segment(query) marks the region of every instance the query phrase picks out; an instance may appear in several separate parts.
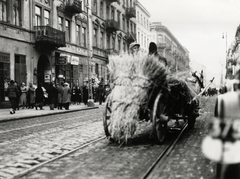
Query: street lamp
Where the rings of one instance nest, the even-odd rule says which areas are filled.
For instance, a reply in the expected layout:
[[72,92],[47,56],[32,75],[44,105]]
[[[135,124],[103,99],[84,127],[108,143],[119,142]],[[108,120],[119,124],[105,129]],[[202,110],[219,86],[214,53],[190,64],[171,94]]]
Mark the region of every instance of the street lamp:
[[223,32],[222,39],[224,39],[225,37],[226,41],[226,57],[225,61],[226,65],[225,64],[226,72],[225,78],[227,78],[227,32],[224,34]]

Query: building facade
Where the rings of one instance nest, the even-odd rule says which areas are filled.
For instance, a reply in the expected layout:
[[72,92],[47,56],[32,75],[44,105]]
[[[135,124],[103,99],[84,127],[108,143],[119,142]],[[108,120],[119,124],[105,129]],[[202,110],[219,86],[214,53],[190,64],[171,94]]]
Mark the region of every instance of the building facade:
[[158,52],[167,59],[168,65],[172,71],[183,71],[187,69],[189,69],[189,53],[187,49],[180,44],[180,43],[175,36],[171,33],[169,29],[161,24],[161,22],[152,22],[150,25],[151,37],[151,41],[156,43],[157,44]]
[[150,40],[151,35],[150,32],[150,20],[149,20],[151,15],[150,14],[140,2],[138,1],[136,5],[136,17],[137,35],[137,40],[136,40],[140,45],[140,49],[145,52],[149,52],[148,51]]
[[94,76],[108,80],[107,70],[108,54],[113,52],[126,51],[128,48],[128,44],[135,40],[131,37],[131,33],[136,33],[136,26],[134,18],[136,18],[135,1],[133,0],[69,0],[0,0],[0,92],[0,107],[9,102],[8,101],[6,90],[10,79],[16,80],[19,84],[22,82],[28,83],[32,82],[37,85],[41,82],[45,88],[51,82],[59,82],[64,81],[69,83],[71,87],[75,85],[82,86],[85,80],[88,80]]

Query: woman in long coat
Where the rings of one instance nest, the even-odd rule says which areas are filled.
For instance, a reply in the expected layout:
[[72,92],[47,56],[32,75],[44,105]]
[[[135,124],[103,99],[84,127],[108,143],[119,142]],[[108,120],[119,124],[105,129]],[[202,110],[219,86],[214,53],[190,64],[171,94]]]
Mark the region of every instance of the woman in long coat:
[[29,88],[28,92],[29,98],[29,108],[33,109],[33,108],[35,104],[35,87],[34,89],[33,83],[29,83]]
[[42,106],[43,108],[44,97],[44,93],[42,88],[42,84],[40,83],[37,88],[35,92],[36,94],[36,98],[35,99],[36,103],[35,107],[37,111],[38,107],[42,110],[43,110]]
[[69,105],[71,101],[71,90],[68,84],[69,83],[64,83],[63,94],[63,100],[62,100],[66,110],[69,110]]
[[57,100],[58,104],[58,109],[60,109],[61,111],[63,104],[63,100],[62,102],[63,96],[63,82],[62,82],[59,84],[61,85],[57,84],[57,90],[58,96]]

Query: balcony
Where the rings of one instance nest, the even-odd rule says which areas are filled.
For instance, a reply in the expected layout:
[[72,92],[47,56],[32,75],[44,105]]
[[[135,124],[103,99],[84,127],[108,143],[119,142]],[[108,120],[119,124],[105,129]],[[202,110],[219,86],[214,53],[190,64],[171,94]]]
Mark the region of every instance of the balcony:
[[37,48],[53,50],[58,48],[61,47],[65,47],[66,45],[65,36],[65,32],[63,32],[59,30],[53,28],[49,26],[35,26],[35,45]]
[[119,30],[120,27],[119,22],[116,21],[112,19],[108,19],[110,20],[106,20],[106,30],[108,33],[117,32],[115,31]]
[[68,1],[66,4],[65,8],[65,12],[68,14],[72,14],[81,13],[82,11],[82,2],[79,0],[71,0],[73,1]]
[[136,34],[132,32],[128,32],[126,35],[126,39],[128,44],[132,43],[132,42],[136,41]]
[[111,3],[115,2],[119,2],[119,0],[106,0],[106,2]]
[[130,19],[131,18],[136,18],[136,9],[132,7],[130,8],[126,8],[126,12],[125,13],[126,17]]
[[166,43],[157,43],[157,48],[160,49],[165,49],[166,47]]

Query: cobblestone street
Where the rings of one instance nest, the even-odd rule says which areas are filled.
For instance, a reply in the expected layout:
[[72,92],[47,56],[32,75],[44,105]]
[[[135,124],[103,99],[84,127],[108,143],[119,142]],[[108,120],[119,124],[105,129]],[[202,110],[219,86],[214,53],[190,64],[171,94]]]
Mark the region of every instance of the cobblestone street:
[[[152,124],[144,123],[139,126],[139,134],[131,143],[120,147],[119,144],[111,144],[106,140],[90,145],[67,156],[46,165],[21,178],[72,178],[95,179],[126,178],[141,178],[156,159],[165,146],[168,142],[168,139],[163,145],[153,145],[149,139],[149,130]],[[214,164],[206,159],[204,157],[201,151],[201,144],[203,137],[207,135],[209,121],[213,114],[213,109],[215,101],[215,98],[209,98],[201,110],[201,116],[197,120],[195,129],[186,131],[176,145],[173,150],[167,158],[164,165],[156,166],[151,175],[147,178],[152,178],[173,179],[177,178],[184,179],[193,179],[197,178],[202,179],[214,179]],[[39,138],[39,143],[43,143],[46,148],[38,151],[40,153],[45,150],[49,154],[52,146],[56,152],[62,150],[61,146],[72,147],[83,142],[85,137],[89,140],[94,135],[103,135],[102,123],[100,121],[75,129],[69,135],[69,131],[62,132],[62,137],[52,134],[48,137]],[[54,140],[62,142],[54,147],[52,143],[48,141]],[[28,149],[31,146],[36,146],[38,142],[26,145]],[[26,150],[24,156],[28,156],[31,151]],[[43,157],[49,157],[49,155],[45,155]]]

